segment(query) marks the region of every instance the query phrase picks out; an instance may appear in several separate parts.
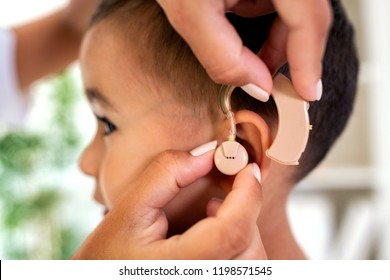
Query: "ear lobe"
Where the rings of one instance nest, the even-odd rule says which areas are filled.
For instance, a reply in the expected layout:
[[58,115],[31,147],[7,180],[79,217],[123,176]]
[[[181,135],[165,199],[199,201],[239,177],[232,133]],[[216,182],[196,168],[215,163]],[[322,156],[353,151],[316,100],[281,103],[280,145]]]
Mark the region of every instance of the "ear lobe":
[[[256,113],[248,110],[241,110],[234,113],[234,115],[237,127],[237,139],[241,144],[245,146],[249,155],[249,158],[254,159],[259,166],[262,174],[262,178],[266,177],[268,173],[270,164],[270,159],[266,155],[266,150],[271,146],[272,142],[271,131],[268,125],[262,117]],[[238,140],[241,139],[242,141]]]

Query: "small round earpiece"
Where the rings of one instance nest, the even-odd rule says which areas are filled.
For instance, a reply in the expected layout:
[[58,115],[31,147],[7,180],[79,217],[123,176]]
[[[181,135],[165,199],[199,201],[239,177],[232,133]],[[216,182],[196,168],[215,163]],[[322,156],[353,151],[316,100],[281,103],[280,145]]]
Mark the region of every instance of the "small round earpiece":
[[234,175],[244,168],[248,163],[248,154],[245,148],[239,143],[235,141],[224,141],[216,150],[214,156],[214,161],[216,166],[218,170],[224,174],[229,175]]

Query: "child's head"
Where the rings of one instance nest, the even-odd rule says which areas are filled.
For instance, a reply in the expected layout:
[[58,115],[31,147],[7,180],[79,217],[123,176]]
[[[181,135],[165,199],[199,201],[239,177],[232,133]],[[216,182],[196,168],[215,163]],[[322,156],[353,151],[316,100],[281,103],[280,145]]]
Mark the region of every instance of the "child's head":
[[[110,208],[120,193],[140,174],[156,155],[166,150],[189,150],[201,144],[216,139],[225,141],[229,130],[228,122],[218,107],[217,98],[219,86],[212,82],[187,45],[171,27],[163,12],[154,0],[106,0],[99,6],[84,40],[81,53],[81,65],[85,86],[93,111],[98,119],[98,130],[92,143],[86,150],[81,161],[81,169],[97,179],[96,199]],[[352,109],[356,86],[357,64],[352,30],[336,0],[335,19],[324,61],[323,74],[324,93],[321,102],[311,104],[309,112],[314,129],[310,134],[309,143],[300,166],[288,169],[289,175],[285,177],[293,184],[302,178],[320,162],[344,127]],[[277,114],[274,102],[260,103],[238,89],[233,95],[232,102],[235,111],[239,141],[247,148],[251,161],[257,161],[265,174],[269,166],[269,160],[264,153],[271,143],[277,124]],[[232,180],[214,171],[205,178],[196,182],[197,188],[187,188],[167,209],[168,218],[177,222],[180,231],[205,215],[205,206],[210,197],[224,197],[226,182]],[[244,36],[244,41],[254,50],[259,49],[265,38],[273,19],[273,15],[251,20],[245,20],[229,15],[233,23]],[[280,71],[288,76],[288,67],[284,66]]]

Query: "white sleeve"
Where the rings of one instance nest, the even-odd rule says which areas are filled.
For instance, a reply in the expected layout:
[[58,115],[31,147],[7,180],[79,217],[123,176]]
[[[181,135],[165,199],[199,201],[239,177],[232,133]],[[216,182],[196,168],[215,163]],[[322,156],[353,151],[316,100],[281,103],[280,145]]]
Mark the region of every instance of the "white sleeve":
[[23,124],[25,116],[27,112],[29,100],[27,93],[23,93],[19,88],[16,70],[16,56],[15,58],[16,40],[15,36],[12,31],[12,30],[0,28],[0,125],[4,124],[11,127],[21,127]]

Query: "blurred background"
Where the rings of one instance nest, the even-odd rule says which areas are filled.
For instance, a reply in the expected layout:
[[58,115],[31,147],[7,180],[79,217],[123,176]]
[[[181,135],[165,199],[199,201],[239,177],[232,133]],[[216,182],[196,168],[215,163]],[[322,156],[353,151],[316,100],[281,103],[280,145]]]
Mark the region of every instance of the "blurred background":
[[[295,188],[289,202],[288,209],[293,231],[310,259],[390,259],[390,164],[388,160],[390,153],[390,111],[387,107],[390,102],[390,80],[387,75],[390,64],[390,37],[387,30],[390,26],[390,19],[386,13],[390,8],[390,1],[342,0],[354,25],[361,63],[358,95],[354,113],[344,133],[320,167]],[[84,97],[77,64],[73,64],[61,74],[36,82],[32,88],[32,107],[27,117],[25,130],[14,130],[0,125],[0,259],[68,259],[102,217],[102,210],[92,199],[93,182],[80,173],[77,166],[78,157],[93,135],[95,122]],[[10,26],[31,20],[65,5],[67,0],[15,0],[0,2],[0,26]]]
[[[102,210],[92,199],[93,182],[80,173],[77,165],[78,157],[95,132],[95,120],[84,97],[79,70],[76,62],[63,72],[37,82],[31,87],[31,109],[26,117],[24,128],[18,130],[0,126],[0,258],[11,259],[68,259],[75,251],[86,237],[95,227],[102,217]],[[16,1],[0,1],[0,26],[4,27],[18,25],[53,12],[67,4],[68,0],[16,0]]]
[[300,242],[310,257],[316,259],[390,259],[390,165],[388,160],[390,137],[390,112],[387,105],[390,100],[390,84],[387,76],[390,59],[389,51],[390,39],[387,31],[390,24],[390,20],[386,12],[390,7],[390,1],[342,0],[351,20],[355,27],[356,37],[360,60],[360,72],[358,92],[354,113],[346,130],[322,165],[297,187],[290,200],[289,210],[292,225]]

